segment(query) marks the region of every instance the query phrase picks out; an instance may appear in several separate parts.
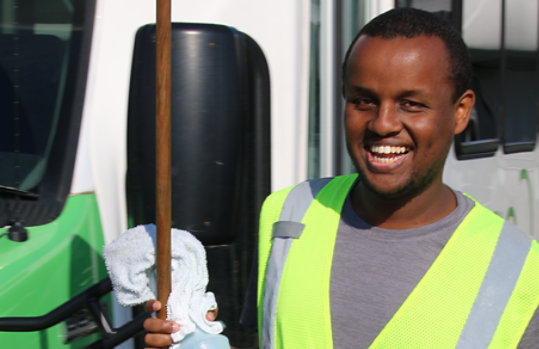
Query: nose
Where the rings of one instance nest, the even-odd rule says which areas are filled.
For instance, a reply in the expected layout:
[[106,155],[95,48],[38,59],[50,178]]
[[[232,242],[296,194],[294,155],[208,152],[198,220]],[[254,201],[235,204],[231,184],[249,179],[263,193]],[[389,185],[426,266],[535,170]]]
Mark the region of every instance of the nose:
[[399,133],[402,128],[402,124],[399,116],[395,106],[390,103],[381,103],[373,119],[371,119],[368,125],[369,130],[374,133],[380,136],[385,137],[393,135]]

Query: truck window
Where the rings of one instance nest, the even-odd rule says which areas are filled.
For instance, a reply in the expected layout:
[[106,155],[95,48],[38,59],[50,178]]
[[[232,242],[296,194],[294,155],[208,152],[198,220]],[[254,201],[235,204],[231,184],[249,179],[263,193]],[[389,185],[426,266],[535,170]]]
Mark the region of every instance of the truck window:
[[25,225],[42,224],[53,219],[59,214],[69,190],[78,136],[87,63],[90,27],[93,19],[92,2],[61,0],[43,2],[38,0],[5,0],[0,15],[0,112],[2,116],[0,131],[0,203],[7,208],[0,211],[0,225],[10,225],[15,220],[23,221]]

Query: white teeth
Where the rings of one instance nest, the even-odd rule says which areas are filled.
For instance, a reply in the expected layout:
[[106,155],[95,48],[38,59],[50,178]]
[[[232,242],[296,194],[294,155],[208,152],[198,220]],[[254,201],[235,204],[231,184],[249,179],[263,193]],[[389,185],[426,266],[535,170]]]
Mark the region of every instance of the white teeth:
[[[375,161],[380,163],[389,164],[395,162],[404,157],[408,150],[408,148],[403,146],[376,145],[375,145],[370,147],[370,151],[372,154]],[[393,155],[389,157],[381,155],[388,155],[390,154]]]
[[389,158],[385,158],[374,156],[374,160],[381,163],[387,164],[392,163],[398,160],[404,156],[405,155],[400,155],[395,157]]
[[380,145],[374,145],[370,147],[370,151],[374,154],[404,154],[407,150],[407,148],[402,146],[398,146]]

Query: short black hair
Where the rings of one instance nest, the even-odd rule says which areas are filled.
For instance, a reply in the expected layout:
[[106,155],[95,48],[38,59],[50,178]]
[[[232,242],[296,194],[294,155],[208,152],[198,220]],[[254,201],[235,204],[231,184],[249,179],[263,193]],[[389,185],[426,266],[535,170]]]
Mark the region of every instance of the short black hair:
[[378,16],[365,25],[356,36],[347,50],[343,64],[343,82],[346,78],[347,66],[348,60],[353,47],[358,40],[363,35],[374,37],[381,37],[385,39],[391,39],[399,37],[413,38],[422,35],[439,37],[444,43],[447,49],[449,55],[452,75],[450,78],[454,81],[455,89],[453,99],[455,101],[467,90],[472,88],[472,69],[468,49],[459,32],[455,29],[453,25],[444,18],[436,14],[413,8],[397,8],[384,13]]

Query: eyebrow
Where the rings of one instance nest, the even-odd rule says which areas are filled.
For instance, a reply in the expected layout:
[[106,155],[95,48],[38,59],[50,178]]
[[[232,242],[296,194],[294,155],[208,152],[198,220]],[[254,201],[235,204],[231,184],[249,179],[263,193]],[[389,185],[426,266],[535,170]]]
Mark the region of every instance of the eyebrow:
[[356,94],[360,94],[370,96],[376,96],[376,93],[370,89],[359,86],[350,86],[347,88],[350,92],[351,93]]
[[[379,95],[372,90],[371,89],[360,86],[349,86],[348,89],[352,94],[360,94],[365,95],[371,97],[375,97]],[[428,97],[431,95],[430,94],[423,90],[419,89],[412,89],[408,90],[405,90],[400,92],[397,97],[402,98],[414,96],[419,96]]]
[[415,89],[412,90],[408,90],[402,91],[399,95],[400,98],[412,96],[418,96],[429,97],[430,95],[430,94],[423,90]]

